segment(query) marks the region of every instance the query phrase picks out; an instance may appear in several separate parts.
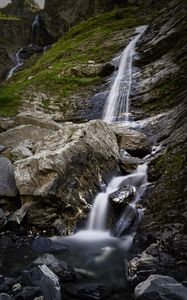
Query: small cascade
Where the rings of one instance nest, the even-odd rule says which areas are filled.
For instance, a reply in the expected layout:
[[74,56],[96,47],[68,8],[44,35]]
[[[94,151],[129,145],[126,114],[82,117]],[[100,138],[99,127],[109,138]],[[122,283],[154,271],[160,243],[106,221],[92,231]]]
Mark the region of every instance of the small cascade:
[[118,70],[115,77],[104,109],[103,120],[109,123],[117,122],[122,123],[129,121],[129,105],[130,107],[129,99],[131,90],[132,78],[132,63],[136,45],[137,42],[145,30],[147,26],[141,26],[136,29],[137,35],[135,36],[124,50],[121,56],[119,63]]
[[146,188],[147,184],[147,165],[146,163],[142,165],[139,165],[134,173],[129,175],[123,176],[114,177],[109,183],[107,187],[105,192],[102,192],[98,194],[95,198],[93,205],[93,207],[90,213],[87,226],[87,230],[92,230],[105,231],[106,229],[108,213],[108,209],[109,201],[108,203],[109,195],[111,194],[119,189],[121,185],[124,186],[132,186],[134,187],[136,192],[131,204],[134,207],[140,199],[144,192]]
[[6,80],[9,80],[21,67],[23,65],[24,61],[20,56],[20,54],[23,49],[24,48],[22,48],[18,50],[15,55],[14,60],[16,64],[9,72],[7,76]]

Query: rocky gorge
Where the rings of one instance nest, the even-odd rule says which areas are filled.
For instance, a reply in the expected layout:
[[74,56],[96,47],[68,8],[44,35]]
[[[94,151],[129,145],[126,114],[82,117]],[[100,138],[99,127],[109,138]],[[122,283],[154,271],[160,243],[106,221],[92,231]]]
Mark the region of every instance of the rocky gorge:
[[[149,1],[103,1],[102,6],[97,0],[89,4],[85,1],[69,1],[66,7],[58,1],[46,1],[44,12],[40,12],[52,34],[50,44],[54,43],[43,55],[29,58],[23,70],[17,72],[7,81],[1,82],[0,90],[0,299],[142,299],[187,300],[187,273],[186,250],[187,246],[186,223],[186,56],[186,5],[183,1],[177,0],[170,3],[164,1],[158,5]],[[118,74],[123,55],[126,62],[124,74],[130,69],[128,83],[130,87],[129,99],[130,111],[120,115],[120,122],[103,120],[103,112]],[[140,25],[147,25],[135,45],[131,64],[125,50],[136,35]],[[106,223],[101,231],[99,216],[103,210],[107,211]],[[103,235],[95,237],[89,230],[99,228]],[[56,9],[56,23],[51,17]],[[89,221],[94,214],[96,210],[94,222]],[[121,90],[126,83],[122,80]],[[106,197],[108,208],[104,207]],[[8,69],[9,64],[2,60]]]

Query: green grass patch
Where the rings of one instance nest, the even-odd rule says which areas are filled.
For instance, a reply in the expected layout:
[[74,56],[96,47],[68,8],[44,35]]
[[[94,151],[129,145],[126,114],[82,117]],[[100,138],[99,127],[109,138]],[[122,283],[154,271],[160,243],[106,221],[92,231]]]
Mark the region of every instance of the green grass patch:
[[[101,79],[97,76],[87,76],[67,75],[66,71],[77,65],[86,63],[90,60],[93,60],[97,63],[107,62],[111,59],[115,53],[125,46],[121,41],[122,37],[127,42],[126,34],[130,38],[130,33],[127,29],[133,29],[138,26],[149,23],[153,16],[154,12],[143,7],[129,6],[126,8],[99,15],[74,27],[68,32],[42,56],[38,59],[34,65],[20,72],[0,88],[0,115],[5,114],[14,114],[21,101],[20,100],[26,96],[30,89],[47,93],[62,102],[67,97],[77,92],[81,92],[81,90],[96,83]],[[6,101],[6,109],[2,109]],[[15,108],[13,103],[15,103]]]

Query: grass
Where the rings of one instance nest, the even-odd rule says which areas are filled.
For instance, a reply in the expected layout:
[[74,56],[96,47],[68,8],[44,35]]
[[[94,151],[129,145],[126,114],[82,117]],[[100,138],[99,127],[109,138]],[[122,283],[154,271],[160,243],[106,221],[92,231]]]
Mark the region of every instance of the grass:
[[[153,16],[154,12],[148,10],[143,7],[129,6],[126,8],[99,15],[74,27],[68,32],[55,44],[32,66],[20,72],[7,83],[0,86],[0,115],[14,115],[21,104],[23,99],[29,94],[31,89],[46,93],[49,97],[54,96],[59,102],[63,102],[65,98],[82,90],[86,87],[96,84],[100,80],[99,76],[71,75],[67,71],[77,65],[86,63],[90,60],[100,63],[109,61],[115,53],[119,51],[124,44],[120,41],[122,37],[127,43],[130,36],[129,30],[143,24],[147,24]],[[46,102],[50,104],[50,101]],[[127,38],[125,38],[127,33]]]
[[0,20],[21,20],[15,16],[11,16],[4,13],[0,11]]

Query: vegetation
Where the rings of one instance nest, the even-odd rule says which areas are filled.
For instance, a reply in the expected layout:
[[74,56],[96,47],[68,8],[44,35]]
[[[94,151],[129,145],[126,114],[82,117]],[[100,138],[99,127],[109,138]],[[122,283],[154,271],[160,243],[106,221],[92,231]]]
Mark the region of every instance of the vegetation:
[[153,15],[153,11],[149,11],[143,7],[129,6],[123,9],[117,10],[94,17],[74,27],[67,33],[55,44],[32,66],[22,71],[11,79],[7,84],[0,85],[0,114],[7,115],[15,114],[16,111],[21,103],[21,99],[25,97],[29,94],[31,89],[47,93],[49,96],[54,96],[58,102],[62,102],[67,97],[74,93],[79,92],[83,89],[96,83],[101,79],[97,76],[90,76],[70,74],[69,70],[78,65],[87,63],[90,60],[100,63],[109,61],[113,56],[117,52],[127,43],[135,27],[149,22]]
[[16,18],[18,17],[8,15],[0,11],[0,20],[19,20],[19,18]]

